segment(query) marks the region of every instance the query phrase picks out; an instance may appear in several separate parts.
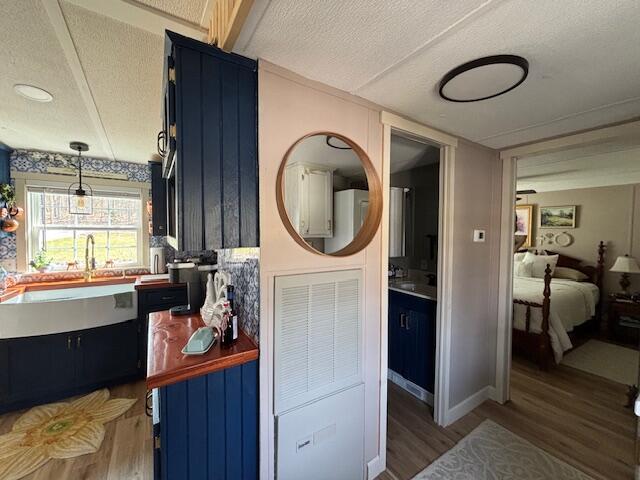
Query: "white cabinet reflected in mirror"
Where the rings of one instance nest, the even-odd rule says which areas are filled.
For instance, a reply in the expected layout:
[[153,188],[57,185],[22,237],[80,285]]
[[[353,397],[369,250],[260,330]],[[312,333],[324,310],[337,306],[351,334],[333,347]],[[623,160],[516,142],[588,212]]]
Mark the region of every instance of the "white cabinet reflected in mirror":
[[[280,213],[290,233],[295,232],[294,238],[309,250],[324,254],[348,255],[366,246],[375,232],[381,212],[380,186],[375,171],[363,150],[350,140],[337,134],[322,133],[309,135],[301,139],[290,148],[281,166],[279,175],[278,200]],[[369,212],[371,200],[370,176],[374,178],[376,207],[380,212]]]

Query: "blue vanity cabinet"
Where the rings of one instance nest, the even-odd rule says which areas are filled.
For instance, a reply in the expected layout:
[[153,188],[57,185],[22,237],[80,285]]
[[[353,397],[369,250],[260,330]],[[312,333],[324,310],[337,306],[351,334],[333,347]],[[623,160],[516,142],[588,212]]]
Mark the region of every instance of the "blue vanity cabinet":
[[[167,86],[173,86],[174,98],[164,103],[165,112],[175,103],[175,123],[169,126],[169,139],[175,142],[175,151],[170,170],[175,177],[175,208],[177,223],[173,241],[179,251],[196,251],[226,248],[259,246],[258,215],[257,109],[257,63],[253,60],[234,54],[227,53],[217,48],[167,31],[165,50],[167,61],[165,91],[171,91]],[[171,122],[171,114],[165,113],[166,122]]]
[[134,380],[138,374],[138,343],[137,320],[133,320],[90,329],[46,335],[6,339],[0,340],[0,413],[19,409],[63,399],[107,386]]
[[432,393],[434,392],[436,331],[436,302],[409,294],[389,290],[388,346],[388,368],[413,383]]
[[254,360],[240,365],[175,383],[159,388],[159,423],[154,425],[154,480],[183,480],[252,480],[258,478],[258,361]]

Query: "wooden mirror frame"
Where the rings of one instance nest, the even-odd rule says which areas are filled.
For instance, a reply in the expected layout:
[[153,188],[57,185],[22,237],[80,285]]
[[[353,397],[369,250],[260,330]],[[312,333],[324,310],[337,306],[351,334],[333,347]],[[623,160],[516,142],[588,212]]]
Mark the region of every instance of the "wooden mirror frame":
[[[320,255],[332,257],[344,257],[352,255],[361,251],[368,246],[378,230],[382,215],[382,187],[376,171],[367,154],[360,146],[350,139],[338,133],[326,131],[320,131],[307,134],[296,141],[286,152],[279,168],[276,179],[276,199],[278,211],[282,221],[289,234],[300,246],[313,253]],[[352,241],[345,247],[335,252],[329,253],[320,252],[311,246],[295,229],[287,212],[284,199],[284,174],[287,163],[292,152],[305,139],[319,135],[328,136],[337,138],[350,146],[359,159],[364,169],[368,184],[369,198],[369,205],[364,223]]]

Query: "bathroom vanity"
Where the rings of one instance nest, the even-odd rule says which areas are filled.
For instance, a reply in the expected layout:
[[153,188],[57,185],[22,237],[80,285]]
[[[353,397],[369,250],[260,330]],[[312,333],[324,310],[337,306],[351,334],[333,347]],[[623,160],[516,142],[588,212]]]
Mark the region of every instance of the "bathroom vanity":
[[204,355],[182,355],[181,350],[195,330],[205,325],[199,315],[172,316],[168,310],[149,314],[149,341],[147,379],[147,388],[152,392],[154,427],[154,480],[165,480],[198,478],[251,480],[258,478],[258,346],[240,330],[238,341],[229,348],[221,348],[219,341]]

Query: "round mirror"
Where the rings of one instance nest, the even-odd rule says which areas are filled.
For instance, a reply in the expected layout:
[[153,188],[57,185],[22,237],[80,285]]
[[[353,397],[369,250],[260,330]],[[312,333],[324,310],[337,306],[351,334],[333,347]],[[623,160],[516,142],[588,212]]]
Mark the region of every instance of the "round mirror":
[[380,183],[374,168],[364,150],[348,138],[335,133],[324,132],[305,136],[289,148],[279,169],[277,180],[277,202],[280,215],[288,231],[299,244],[308,250],[325,255],[344,256],[353,254],[365,248],[376,233],[382,213],[382,196]]

